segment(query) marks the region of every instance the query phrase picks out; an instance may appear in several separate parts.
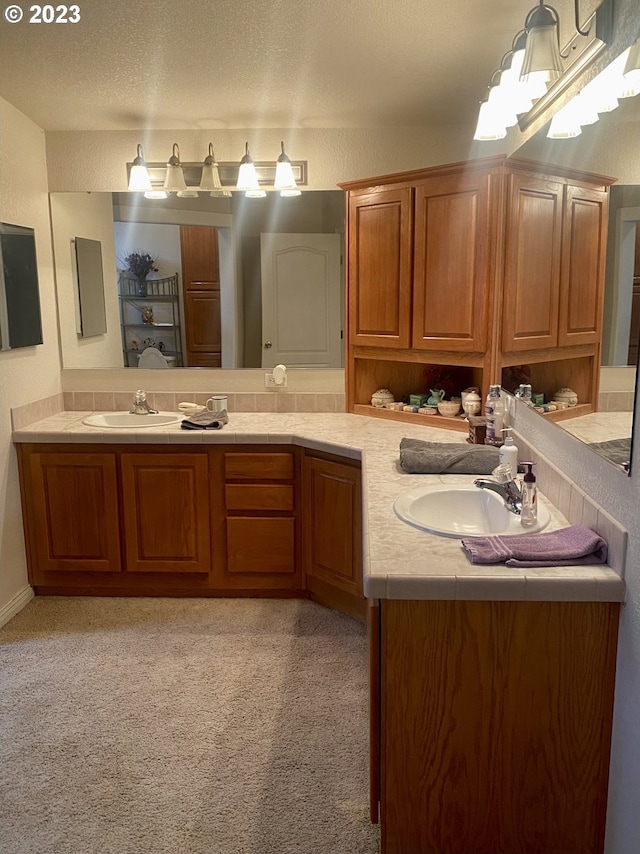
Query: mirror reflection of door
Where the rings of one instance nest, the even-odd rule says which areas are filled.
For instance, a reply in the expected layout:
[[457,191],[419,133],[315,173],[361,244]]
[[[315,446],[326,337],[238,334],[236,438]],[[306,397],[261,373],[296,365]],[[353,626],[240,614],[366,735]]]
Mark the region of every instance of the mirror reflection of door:
[[280,363],[295,367],[338,368],[342,366],[341,299],[341,234],[279,233],[263,234],[261,238],[262,329],[262,367],[269,369]]
[[217,229],[213,227],[180,225],[180,232],[186,353],[185,351],[185,364],[189,367],[221,367],[221,349],[220,278]]

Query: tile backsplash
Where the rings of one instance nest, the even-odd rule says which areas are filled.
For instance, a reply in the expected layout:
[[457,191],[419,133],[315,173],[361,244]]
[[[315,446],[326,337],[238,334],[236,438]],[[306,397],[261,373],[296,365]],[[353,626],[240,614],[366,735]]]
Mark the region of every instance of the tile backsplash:
[[[229,412],[345,412],[345,395],[341,393],[280,392],[252,392],[226,393]],[[70,411],[116,411],[131,408],[132,398],[131,392],[102,392],[68,391],[64,393],[64,409]],[[189,402],[204,405],[210,394],[201,392],[157,392],[149,391],[146,398],[152,407],[160,410],[175,411],[180,403]]]
[[[129,410],[132,404],[131,392],[110,392],[69,391],[16,407],[12,409],[12,429],[20,429],[34,422],[63,411],[110,411]],[[244,392],[227,394],[229,412],[345,412],[345,397],[344,393],[278,392],[253,393]],[[176,411],[179,403],[190,402],[204,405],[210,395],[202,392],[147,392],[147,399],[152,407],[164,411]]]
[[546,457],[526,441],[520,434],[516,434],[520,460],[529,459],[536,461],[535,471],[538,487],[543,494],[565,517],[572,524],[580,524],[592,529],[607,541],[609,549],[608,563],[623,578],[628,534],[626,529],[595,503],[572,481]]

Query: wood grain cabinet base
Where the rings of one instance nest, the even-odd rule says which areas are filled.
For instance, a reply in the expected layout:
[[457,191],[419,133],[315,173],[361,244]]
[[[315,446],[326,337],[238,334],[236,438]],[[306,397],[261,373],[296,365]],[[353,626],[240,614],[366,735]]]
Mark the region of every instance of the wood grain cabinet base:
[[534,602],[380,601],[381,614],[381,744],[380,803],[383,854],[599,854],[603,851],[619,605],[610,603]]

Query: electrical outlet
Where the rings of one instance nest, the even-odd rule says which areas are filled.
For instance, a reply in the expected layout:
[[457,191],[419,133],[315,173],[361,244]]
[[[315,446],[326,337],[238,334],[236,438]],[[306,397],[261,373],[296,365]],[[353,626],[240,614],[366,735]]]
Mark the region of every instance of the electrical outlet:
[[285,373],[283,382],[278,385],[276,383],[272,372],[264,373],[264,382],[265,388],[274,388],[279,389],[287,387],[287,377]]

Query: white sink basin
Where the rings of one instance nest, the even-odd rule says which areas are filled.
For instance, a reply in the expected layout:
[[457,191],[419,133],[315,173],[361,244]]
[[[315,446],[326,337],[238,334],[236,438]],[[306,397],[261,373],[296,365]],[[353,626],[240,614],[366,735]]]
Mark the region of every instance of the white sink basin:
[[142,414],[134,414],[127,412],[106,412],[93,414],[82,420],[83,424],[102,428],[132,428],[164,426],[180,422],[185,417],[181,414],[165,412]]
[[489,490],[478,488],[471,483],[451,485],[439,483],[413,488],[399,495],[394,502],[394,511],[401,520],[417,528],[446,537],[457,538],[475,537],[499,534],[524,534],[538,532],[548,524],[550,517],[548,510],[538,501],[538,518],[535,526],[527,528],[522,527],[519,516],[508,510],[500,496]]

